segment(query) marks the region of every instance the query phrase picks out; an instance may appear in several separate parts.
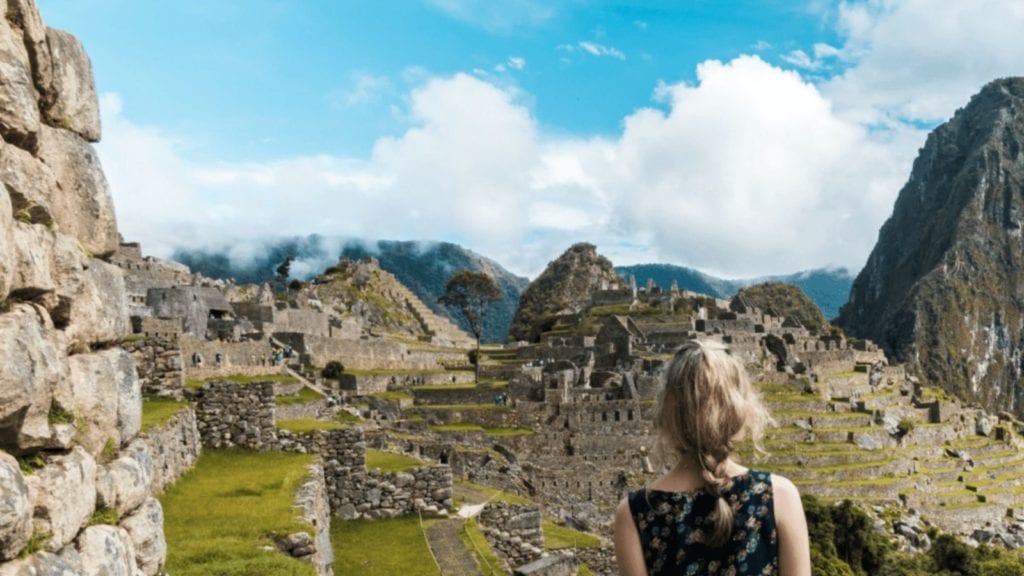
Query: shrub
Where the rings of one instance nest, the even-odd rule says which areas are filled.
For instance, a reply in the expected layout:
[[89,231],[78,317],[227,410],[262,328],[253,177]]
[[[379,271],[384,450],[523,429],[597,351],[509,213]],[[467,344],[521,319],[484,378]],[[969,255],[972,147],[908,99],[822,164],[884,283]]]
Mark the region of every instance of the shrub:
[[346,368],[338,361],[329,361],[326,365],[321,374],[326,379],[339,379]]

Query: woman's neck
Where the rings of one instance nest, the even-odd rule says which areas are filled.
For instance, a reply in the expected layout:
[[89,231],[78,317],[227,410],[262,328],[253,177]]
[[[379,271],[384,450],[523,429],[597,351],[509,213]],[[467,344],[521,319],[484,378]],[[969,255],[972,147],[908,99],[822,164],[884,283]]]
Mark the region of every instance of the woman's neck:
[[[651,489],[682,492],[697,490],[707,485],[703,475],[703,469],[697,458],[688,454],[683,454],[671,470],[650,484]],[[726,475],[730,477],[747,473],[747,469],[729,458],[726,462],[725,469]]]

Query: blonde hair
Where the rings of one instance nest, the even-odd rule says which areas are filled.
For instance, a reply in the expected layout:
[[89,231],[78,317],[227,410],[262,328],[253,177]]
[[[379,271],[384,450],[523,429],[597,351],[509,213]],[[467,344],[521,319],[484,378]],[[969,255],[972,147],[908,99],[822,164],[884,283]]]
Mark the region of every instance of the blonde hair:
[[762,451],[761,442],[766,427],[774,422],[752,385],[742,362],[729,354],[725,346],[716,342],[693,340],[685,344],[676,352],[667,369],[665,384],[659,396],[654,418],[654,424],[660,451],[680,458],[689,454],[700,464],[702,476],[710,492],[718,498],[716,508],[711,518],[715,524],[708,542],[713,546],[721,546],[731,537],[734,513],[723,492],[729,481],[725,464],[735,450],[736,442],[749,435],[757,451]]

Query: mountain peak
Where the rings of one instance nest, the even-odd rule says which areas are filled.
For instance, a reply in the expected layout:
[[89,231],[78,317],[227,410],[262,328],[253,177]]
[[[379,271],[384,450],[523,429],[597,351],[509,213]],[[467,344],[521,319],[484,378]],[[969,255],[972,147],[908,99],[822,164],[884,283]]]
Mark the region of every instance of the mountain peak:
[[991,407],[1019,409],[1020,363],[1012,359],[1021,353],[1024,294],[1024,246],[1021,241],[1024,214],[1024,78],[1006,78],[990,82],[946,123],[933,130],[915,161],[909,180],[898,195],[892,215],[880,230],[878,241],[856,281],[838,322],[851,334],[874,339],[898,360],[913,361],[926,377],[968,398],[984,401]]

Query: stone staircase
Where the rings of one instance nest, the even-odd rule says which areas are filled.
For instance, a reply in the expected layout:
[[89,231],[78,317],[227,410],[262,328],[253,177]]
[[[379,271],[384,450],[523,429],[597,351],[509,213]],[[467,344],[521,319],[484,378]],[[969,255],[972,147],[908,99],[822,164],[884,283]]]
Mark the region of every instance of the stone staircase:
[[435,313],[409,289],[403,285],[395,286],[396,301],[404,301],[408,310],[421,325],[426,333],[431,335],[437,344],[458,348],[469,348],[475,346],[475,339],[456,325],[449,319]]
[[460,518],[451,518],[437,522],[426,530],[427,540],[440,568],[442,576],[480,576],[481,572],[476,560],[468,550],[460,537],[461,532],[464,528],[465,520]]

